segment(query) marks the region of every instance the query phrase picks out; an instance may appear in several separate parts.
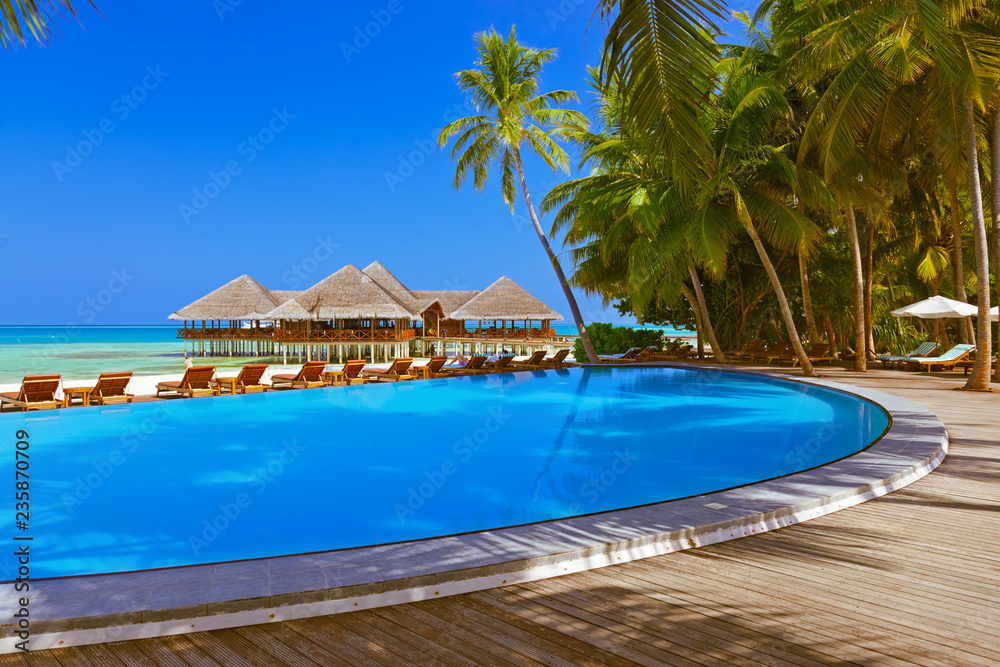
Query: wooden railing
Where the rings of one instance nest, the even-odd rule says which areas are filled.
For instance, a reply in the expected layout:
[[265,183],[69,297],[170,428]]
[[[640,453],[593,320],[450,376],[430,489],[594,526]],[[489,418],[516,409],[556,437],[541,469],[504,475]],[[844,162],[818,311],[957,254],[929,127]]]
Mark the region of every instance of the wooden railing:
[[487,330],[467,330],[457,331],[445,330],[444,335],[436,334],[425,334],[425,338],[454,338],[496,340],[525,340],[529,338],[534,339],[553,339],[559,337],[554,330],[543,331],[535,329],[529,331],[524,329],[514,330]]
[[368,329],[362,330],[343,329],[329,330],[286,330],[278,329],[276,339],[277,341],[287,343],[327,343],[386,342],[410,340],[416,338],[416,332],[412,329],[398,330],[372,330]]
[[209,340],[271,340],[275,339],[275,330],[270,328],[262,329],[242,329],[220,328],[215,329],[209,328],[203,329],[193,328],[177,329],[177,338],[187,340]]

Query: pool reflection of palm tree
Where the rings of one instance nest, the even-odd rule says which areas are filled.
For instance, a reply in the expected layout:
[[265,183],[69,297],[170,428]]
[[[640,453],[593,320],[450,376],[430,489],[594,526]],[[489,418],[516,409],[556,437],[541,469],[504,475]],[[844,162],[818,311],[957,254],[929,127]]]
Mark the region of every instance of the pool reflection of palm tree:
[[[570,405],[570,410],[556,436],[551,450],[545,460],[535,482],[531,496],[525,508],[525,519],[531,516],[531,508],[537,500],[544,480],[549,474],[553,465],[560,454],[572,430],[580,409],[582,401],[586,394],[586,389],[593,370],[589,368],[584,368],[578,385],[574,393],[574,397]],[[568,504],[573,500],[572,495],[568,495],[562,500]],[[555,496],[555,488],[552,495]]]

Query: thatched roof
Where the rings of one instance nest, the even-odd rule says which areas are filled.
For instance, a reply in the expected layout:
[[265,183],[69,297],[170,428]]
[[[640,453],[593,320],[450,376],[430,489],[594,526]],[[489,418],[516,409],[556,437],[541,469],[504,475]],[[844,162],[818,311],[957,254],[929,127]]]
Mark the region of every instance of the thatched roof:
[[279,305],[268,290],[247,275],[242,275],[169,316],[173,320],[234,320],[247,319],[250,314],[268,313]]
[[265,315],[262,319],[278,321],[282,319],[301,320],[312,319],[312,315],[293,297]]
[[563,320],[562,316],[546,305],[508,277],[504,276],[446,316],[450,319],[465,320]]
[[269,290],[270,294],[277,304],[281,305],[289,300],[298,297],[304,290]]
[[385,267],[377,261],[374,261],[361,271],[377,282],[380,286],[401,302],[404,303],[413,299],[412,293]]
[[[312,318],[321,320],[336,319],[361,319],[376,318],[399,319],[419,319],[419,313],[412,312],[369,276],[353,265],[347,265],[299,295],[294,299]],[[275,310],[268,314],[275,320]]]
[[[478,294],[479,290],[411,290],[414,297],[424,303],[437,301],[445,314],[453,312]],[[427,308],[425,307],[421,312]]]

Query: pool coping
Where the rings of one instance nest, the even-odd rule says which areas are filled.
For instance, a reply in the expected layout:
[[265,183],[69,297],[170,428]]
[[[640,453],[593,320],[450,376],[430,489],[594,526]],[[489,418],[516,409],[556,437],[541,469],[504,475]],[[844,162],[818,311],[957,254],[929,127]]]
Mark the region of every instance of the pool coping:
[[[32,581],[29,601],[32,650],[152,637],[287,620],[404,603],[547,578],[725,541],[792,525],[870,500],[912,483],[935,469],[947,455],[948,437],[941,421],[925,408],[895,396],[837,382],[707,364],[653,363],[628,365],[706,370],[705,382],[710,383],[713,373],[735,373],[813,384],[849,393],[877,404],[891,415],[892,425],[877,443],[858,453],[826,465],[771,480],[719,492],[621,510],[488,531],[370,547],[224,563]],[[0,625],[0,653],[15,652],[18,627],[12,610]],[[3,609],[17,610],[20,595],[7,583],[0,592]],[[692,392],[702,391],[705,381],[692,384]]]

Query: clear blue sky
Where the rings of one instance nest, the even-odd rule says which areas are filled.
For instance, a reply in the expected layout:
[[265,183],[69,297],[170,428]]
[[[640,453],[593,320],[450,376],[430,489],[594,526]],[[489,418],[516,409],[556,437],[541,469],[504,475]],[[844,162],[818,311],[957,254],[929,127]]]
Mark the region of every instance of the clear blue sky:
[[[0,258],[7,285],[0,324],[166,324],[166,315],[244,272],[273,289],[304,289],[348,263],[362,267],[376,258],[414,289],[480,289],[505,273],[570,318],[569,310],[521,205],[513,219],[493,181],[483,194],[451,188],[454,167],[447,152],[429,148],[438,128],[461,112],[463,101],[451,75],[474,61],[473,34],[492,25],[505,32],[515,23],[522,43],[559,49],[559,57],[543,74],[543,87],[576,89],[587,104],[586,65],[597,64],[604,30],[596,21],[589,27],[595,2],[529,0],[438,2],[408,0],[314,3],[298,12],[261,0],[175,0],[167,4],[98,0],[102,15],[81,6],[82,26],[64,22],[52,47],[0,52],[0,68],[10,100],[0,118],[0,173],[6,198],[0,226]],[[558,178],[533,159],[525,165],[536,203]],[[618,320],[617,315],[580,296],[585,319]]]

